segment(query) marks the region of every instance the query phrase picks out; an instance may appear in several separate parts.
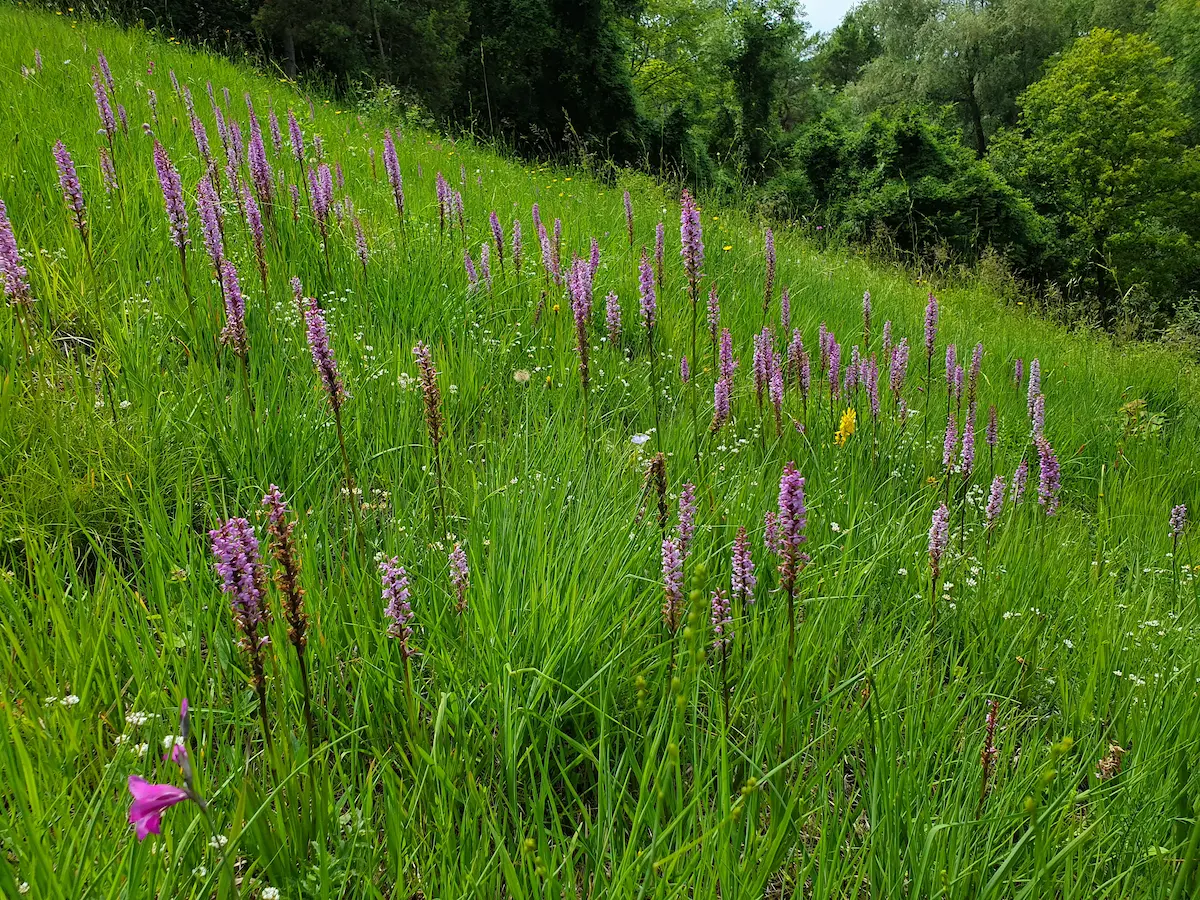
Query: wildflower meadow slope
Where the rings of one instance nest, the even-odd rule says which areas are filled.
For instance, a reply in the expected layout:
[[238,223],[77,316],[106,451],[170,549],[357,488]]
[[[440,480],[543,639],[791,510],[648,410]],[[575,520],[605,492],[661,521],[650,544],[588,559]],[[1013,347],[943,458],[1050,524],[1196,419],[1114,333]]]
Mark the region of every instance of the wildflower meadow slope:
[[0,11],[0,277],[0,621],[6,642],[0,750],[0,889],[33,897],[1064,897],[1191,897],[1200,850],[1196,542],[1189,518],[1200,498],[1196,376],[1172,353],[1065,332],[970,289],[940,290],[844,256],[632,174],[611,179],[514,161],[410,126],[384,109],[350,110],[158,38],[4,6]]

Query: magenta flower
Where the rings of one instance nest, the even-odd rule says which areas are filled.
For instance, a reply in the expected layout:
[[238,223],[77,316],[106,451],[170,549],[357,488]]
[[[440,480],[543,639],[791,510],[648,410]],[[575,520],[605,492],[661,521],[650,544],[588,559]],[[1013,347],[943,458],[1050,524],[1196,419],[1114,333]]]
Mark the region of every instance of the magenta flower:
[[465,612],[468,606],[466,596],[470,583],[467,556],[460,543],[456,541],[449,557],[450,578],[457,597],[457,611],[461,613]]
[[568,278],[568,285],[572,301],[572,309],[576,335],[576,346],[580,359],[580,372],[583,389],[586,396],[589,384],[589,344],[588,327],[592,310],[592,291],[591,278],[587,262],[577,258],[573,262]]
[[763,326],[762,330],[755,336],[752,363],[752,367],[757,403],[761,408],[763,401],[763,394],[768,388],[771,378],[772,350],[774,341],[773,335],[767,326]]
[[279,120],[273,108],[273,105],[269,99],[268,106],[268,120],[272,141],[273,150],[277,157],[282,151],[283,142]]
[[734,359],[732,345],[732,337],[729,328],[724,328],[721,333],[719,348],[719,361],[718,365],[720,377],[731,382],[738,362]]
[[909,347],[907,338],[903,338],[892,350],[889,379],[891,389],[898,402],[899,401],[907,370],[909,358]]
[[840,376],[840,362],[841,348],[833,334],[829,332],[828,339],[828,376],[831,398],[839,396],[838,391]]
[[[765,231],[764,240],[765,268],[764,315],[769,308],[772,295],[776,271],[776,256],[774,236],[772,229],[768,227]],[[789,327],[785,324],[784,331]]]
[[345,391],[331,347],[326,322],[322,311],[315,298],[310,298],[304,312],[307,337],[314,365],[317,370],[326,393],[335,412],[339,411],[346,397]]
[[438,207],[440,231],[444,231],[447,219],[452,217],[452,203],[451,190],[441,171],[437,171],[435,182],[435,191]]
[[843,382],[843,392],[848,398],[856,394],[861,373],[861,360],[859,347],[855,344],[851,349],[850,361],[845,371]]
[[589,274],[590,278],[594,279],[599,268],[601,255],[598,240],[594,237],[591,238],[589,265]]
[[543,268],[547,275],[553,278],[556,284],[558,283],[558,275],[555,269],[554,255],[549,236],[544,225],[537,216],[537,204],[534,204],[534,219],[542,255]]
[[684,484],[679,499],[678,547],[682,558],[686,561],[691,551],[691,546],[695,530],[695,515],[696,511],[695,490],[695,485],[690,482]]
[[974,416],[968,414],[963,431],[959,467],[965,479],[969,478],[973,469],[975,460],[975,425]]
[[745,526],[739,526],[732,550],[732,562],[731,593],[734,600],[741,600],[746,603],[754,603],[754,592],[757,582],[754,572],[755,568],[750,549]]
[[230,122],[227,129],[228,137],[228,160],[232,165],[240,167],[243,161],[244,155],[244,146],[241,131],[237,122]]
[[686,385],[690,379],[690,369],[686,355],[681,355],[680,364],[680,382]]
[[186,747],[190,729],[188,710],[188,702],[185,697],[181,703],[180,720],[180,740],[173,745],[168,758],[179,766],[186,786],[181,788],[170,785],[153,784],[136,775],[129,775],[128,784],[132,799],[128,822],[134,825],[138,841],[144,840],[149,834],[161,834],[161,816],[166,810],[184,800],[191,800],[203,810],[207,805],[195,790],[193,773],[188,759]]
[[98,50],[97,55],[100,68],[102,72],[109,92],[115,95],[115,85],[108,62],[103,52]]
[[985,510],[985,516],[986,528],[990,531],[996,526],[1003,508],[1005,489],[1005,484],[1002,476],[996,475],[992,482]]
[[150,834],[161,834],[161,816],[167,809],[191,797],[186,789],[166,784],[153,784],[136,775],[129,775],[128,780],[128,787],[133,799],[129,814],[129,822],[134,825],[138,841],[143,840]]
[[1034,400],[1031,419],[1033,432],[1035,436],[1040,435],[1044,433],[1045,412],[1045,399],[1044,394],[1039,393]]
[[675,632],[679,626],[683,611],[684,602],[683,593],[683,558],[676,541],[667,537],[661,544],[661,559],[664,588],[663,621],[669,631]]
[[1179,504],[1171,509],[1169,520],[1170,534],[1176,542],[1182,536],[1187,524],[1187,507],[1183,504]]
[[262,275],[264,286],[266,281],[265,235],[261,213],[253,191],[248,186],[243,189],[242,200],[247,226],[251,236],[253,246],[255,251],[256,261]]
[[955,447],[958,441],[958,435],[954,412],[952,410],[948,416],[943,445],[942,468],[949,470],[954,462],[955,451]]
[[362,265],[366,269],[370,254],[364,230],[359,217],[355,215],[353,222],[355,233],[356,247],[356,251]]
[[704,255],[700,214],[690,193],[685,189],[682,194],[681,205],[681,253],[688,282],[689,295],[694,305],[696,301]]
[[187,216],[183,196],[180,177],[161,144],[156,140],[154,146],[154,163],[164,198],[172,241],[179,250],[184,250],[189,243]]
[[64,144],[60,140],[55,143],[53,150],[59,175],[60,187],[67,206],[73,216],[75,227],[86,236],[87,228],[84,200],[80,184],[73,161]]
[[235,622],[252,641],[259,626],[269,620],[269,609],[265,600],[266,580],[257,538],[251,525],[244,517],[233,517],[224,522],[220,527],[209,532],[216,571],[222,580],[221,591],[229,595]]
[[931,567],[935,581],[940,574],[940,567],[941,561],[949,542],[949,510],[944,502],[933,513],[929,535],[928,545]]
[[782,578],[782,586],[789,597],[793,595],[796,576],[809,560],[809,556],[800,549],[807,539],[804,533],[807,523],[807,513],[805,503],[805,479],[801,477],[793,462],[788,462],[781,476],[778,501],[779,555],[782,559],[779,568]]
[[1012,484],[1012,501],[1014,505],[1019,504],[1022,500],[1027,486],[1029,471],[1029,462],[1027,458],[1023,458],[1014,474]]
[[98,150],[100,167],[102,175],[103,183],[106,193],[111,194],[118,189],[118,185],[116,172],[111,153],[108,147],[100,147]]
[[955,372],[957,364],[957,352],[955,343],[946,345],[945,360],[945,379],[948,391],[950,391],[955,379]]
[[797,373],[800,362],[801,355],[805,352],[801,332],[799,328],[793,329],[791,338],[786,351],[786,373],[789,380],[797,377]]
[[291,150],[298,164],[304,166],[305,148],[303,134],[293,111],[289,107],[288,114],[289,142]]
[[490,261],[490,245],[484,241],[480,248],[480,273],[489,293],[491,292],[493,285],[493,279]]
[[990,405],[988,412],[988,422],[986,430],[986,443],[993,451],[998,444],[998,422],[997,411],[995,405]]
[[251,121],[251,136],[248,151],[248,161],[252,183],[259,200],[270,214],[273,196],[273,175],[267,156],[260,127],[257,119],[252,116]]
[[245,304],[235,268],[229,260],[222,260],[219,267],[226,314],[226,322],[220,336],[221,343],[229,347],[240,356],[245,357],[248,352],[248,346],[245,322]]
[[796,372],[797,383],[801,392],[802,399],[805,404],[807,403],[811,385],[811,363],[809,355],[805,350],[801,349],[798,358],[798,362]]
[[924,335],[927,359],[932,360],[936,341],[939,310],[938,302],[935,296],[930,292],[925,313],[924,326]]
[[441,395],[437,380],[438,373],[434,364],[430,347],[425,342],[419,342],[411,349],[418,366],[419,380],[421,387],[427,428],[435,453],[443,435],[444,418],[441,409]]
[[714,637],[713,644],[714,652],[722,653],[726,652],[731,641],[732,635],[731,601],[725,590],[720,588],[713,590],[711,597],[711,623]]
[[21,262],[19,250],[4,201],[0,198],[0,275],[3,275],[4,292],[14,306],[30,306],[33,301],[27,270]]
[[390,129],[385,129],[384,138],[384,166],[392,188],[394,201],[399,218],[404,219],[405,202],[402,176],[393,137]]
[[873,354],[865,365],[865,385],[871,409],[873,419],[877,421],[880,415],[879,372],[878,362]]
[[731,379],[722,376],[717,379],[714,385],[714,414],[710,429],[715,434],[729,418],[730,414],[731,385]]
[[1038,435],[1034,438],[1039,458],[1039,474],[1038,501],[1044,508],[1048,516],[1056,515],[1059,505],[1059,492],[1061,488],[1061,474],[1060,465],[1051,445],[1044,435]]
[[388,629],[389,637],[400,640],[402,657],[406,659],[416,654],[409,644],[413,634],[410,584],[407,572],[399,563],[399,558],[393,557],[380,563],[380,568],[382,583],[382,598],[385,603],[384,615],[391,620]]
[[870,336],[871,330],[871,316],[872,308],[870,291],[864,291],[862,306],[864,335],[863,339],[865,348],[869,349]]
[[1017,389],[1020,390],[1023,381],[1024,369],[1024,363],[1021,358],[1017,358],[1014,363],[1014,384]]
[[642,321],[644,326],[648,332],[652,331],[655,325],[657,309],[655,285],[650,263],[645,250],[643,250],[639,267],[639,296]]
[[778,511],[768,510],[764,515],[764,544],[770,554],[778,556],[781,551],[781,540]]
[[104,87],[101,82],[99,73],[93,68],[92,73],[92,83],[95,101],[103,129],[110,141],[115,136],[117,128],[113,111]]
[[609,342],[615,346],[620,345],[621,331],[621,308],[616,292],[610,292],[605,299],[605,316]]
[[885,320],[883,331],[883,342],[881,358],[885,360],[889,360],[891,351],[893,346],[893,328],[891,320]]
[[468,291],[473,292],[478,288],[479,280],[478,274],[473,260],[468,250],[464,250],[464,265],[468,280]]

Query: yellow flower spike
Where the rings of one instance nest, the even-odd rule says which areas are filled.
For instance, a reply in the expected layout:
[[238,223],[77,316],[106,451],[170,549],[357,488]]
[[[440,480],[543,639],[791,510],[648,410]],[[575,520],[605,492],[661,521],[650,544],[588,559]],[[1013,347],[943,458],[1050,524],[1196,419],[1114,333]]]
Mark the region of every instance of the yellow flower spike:
[[844,447],[849,437],[853,435],[856,429],[856,411],[852,408],[847,408],[841,417],[839,427],[835,435],[834,440],[838,447]]

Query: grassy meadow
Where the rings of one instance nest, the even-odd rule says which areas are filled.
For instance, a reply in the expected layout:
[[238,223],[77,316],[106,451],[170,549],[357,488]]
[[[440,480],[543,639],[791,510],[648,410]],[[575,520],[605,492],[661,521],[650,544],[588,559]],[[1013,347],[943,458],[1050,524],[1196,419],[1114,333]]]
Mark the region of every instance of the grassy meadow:
[[[700,203],[704,258],[693,293],[682,248],[679,191],[630,173],[613,179],[503,159],[482,148],[304,95],[289,84],[147,35],[3,5],[0,27],[0,189],[34,301],[0,311],[0,623],[5,641],[0,706],[0,891],[33,898],[765,897],[1184,898],[1200,886],[1200,691],[1195,534],[1171,532],[1172,508],[1200,504],[1200,379],[1168,350],[1064,331],[975,289],[935,287],[776,229],[774,285],[768,296],[765,223]],[[228,294],[205,244],[198,185],[210,175],[219,201],[223,252],[244,294],[245,351],[229,334]],[[209,532],[240,516],[256,533],[264,568],[224,593]],[[143,841],[130,821],[130,775],[185,790]],[[714,390],[721,367],[706,308],[713,285],[736,360],[728,420],[714,428]],[[178,250],[155,164],[155,140],[181,179],[188,245]],[[643,327],[639,262],[666,225],[654,330]],[[804,528],[792,495],[778,554],[768,524],[789,462],[803,475]],[[286,500],[291,570],[275,557],[262,497],[275,485]],[[79,173],[85,231],[65,202],[53,148],[60,139]],[[344,393],[330,394],[309,344],[323,320]],[[733,549],[743,525],[757,585],[730,598]],[[382,591],[404,566],[412,620],[389,618]],[[532,213],[536,203],[553,249],[560,220],[559,279],[547,270]],[[762,372],[779,365],[784,388],[756,387],[755,339],[767,324]],[[297,642],[288,576],[298,560],[307,633]],[[256,180],[248,95],[259,120],[269,178]],[[835,399],[819,351],[825,329],[839,342]],[[383,129],[395,133],[404,215],[389,177]],[[940,303],[933,353],[926,355],[925,310],[931,288]],[[412,351],[422,341],[431,352],[438,405]],[[795,328],[812,371],[806,389],[789,350]],[[957,398],[944,361],[951,344],[968,385]],[[930,530],[944,502],[948,536],[931,559]],[[183,89],[189,89],[212,163],[195,140]],[[438,173],[462,202],[439,216]],[[303,171],[289,139],[289,109],[304,134]],[[1046,447],[1061,465],[1061,492],[1045,483]],[[871,358],[880,370],[878,414],[864,382]],[[964,465],[961,429],[973,420],[974,464]],[[257,245],[246,198],[257,198],[264,236]],[[910,356],[893,380],[893,348],[904,339]],[[1044,438],[1034,441],[1037,392],[1044,396]],[[619,304],[620,334],[610,333],[605,297]],[[322,165],[328,165],[332,204],[322,217]],[[1017,503],[1012,480],[1024,461],[1029,484]],[[515,266],[512,223],[521,222],[523,259]],[[1002,509],[989,502],[994,476],[1003,477]],[[856,349],[861,383],[844,377]],[[96,90],[116,122],[106,131]],[[1027,388],[1036,358],[1041,392]]]

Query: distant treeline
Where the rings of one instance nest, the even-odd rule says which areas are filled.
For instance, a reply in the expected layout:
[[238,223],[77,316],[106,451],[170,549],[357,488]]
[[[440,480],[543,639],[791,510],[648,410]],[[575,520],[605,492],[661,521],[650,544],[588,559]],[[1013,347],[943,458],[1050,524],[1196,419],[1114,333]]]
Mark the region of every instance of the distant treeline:
[[1053,312],[1137,335],[1200,334],[1200,0],[865,0],[829,35],[813,35],[796,0],[163,0],[151,6],[131,0],[94,0],[91,13],[130,24],[138,22],[227,51],[251,53],[289,75],[317,79],[341,94],[380,99],[434,122],[494,138],[524,154],[550,156],[569,152],[678,177],[709,191],[751,200],[772,216],[807,221],[828,237],[880,247],[924,265],[986,265],[1025,292],[1037,293]]

